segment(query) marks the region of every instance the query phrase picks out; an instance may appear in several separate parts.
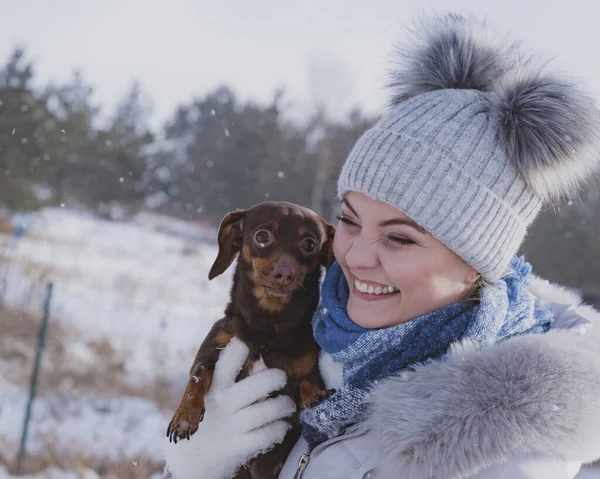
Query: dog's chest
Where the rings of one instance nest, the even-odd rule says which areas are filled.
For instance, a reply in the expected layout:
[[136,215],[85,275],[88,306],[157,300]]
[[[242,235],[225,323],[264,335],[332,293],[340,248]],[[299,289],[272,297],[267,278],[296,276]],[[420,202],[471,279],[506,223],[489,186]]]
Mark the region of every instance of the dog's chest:
[[247,377],[258,373],[269,368],[268,367],[264,360],[262,355],[259,354],[257,355],[251,353],[245,363],[237,377],[235,381],[239,381]]
[[318,350],[311,348],[307,351],[292,355],[284,354],[280,352],[263,352],[259,349],[250,346],[250,353],[237,378],[238,381],[244,378],[268,369],[276,368],[284,371],[288,377],[288,381],[296,382],[318,369]]
[[290,358],[273,354],[262,355],[258,353],[253,354],[251,353],[245,363],[237,378],[237,381],[254,374],[256,374],[267,369],[275,368],[283,370],[290,380],[300,379],[310,373],[314,368],[317,359],[316,355],[311,354],[307,356],[303,356],[299,358]]

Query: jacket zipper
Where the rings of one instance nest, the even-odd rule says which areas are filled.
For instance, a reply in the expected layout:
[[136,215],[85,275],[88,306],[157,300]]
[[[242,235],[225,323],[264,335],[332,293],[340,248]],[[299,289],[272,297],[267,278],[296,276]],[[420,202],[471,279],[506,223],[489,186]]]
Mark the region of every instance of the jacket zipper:
[[310,455],[308,454],[303,454],[300,459],[298,464],[298,468],[295,474],[293,479],[301,479],[302,475],[310,460]]
[[319,445],[309,454],[303,454],[300,458],[298,463],[298,467],[293,479],[301,479],[304,473],[304,472],[310,461],[311,456],[320,449],[321,449],[333,443],[343,440],[352,438],[357,437],[363,434],[363,432],[354,432],[348,434],[337,437],[324,442]]

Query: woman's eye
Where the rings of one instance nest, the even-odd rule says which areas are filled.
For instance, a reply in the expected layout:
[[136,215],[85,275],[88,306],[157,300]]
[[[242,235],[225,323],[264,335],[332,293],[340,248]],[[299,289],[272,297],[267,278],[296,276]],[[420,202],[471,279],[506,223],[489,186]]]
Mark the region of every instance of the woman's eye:
[[388,239],[392,242],[396,244],[406,246],[410,245],[415,244],[414,241],[410,240],[409,239],[397,236],[389,236]]
[[337,221],[339,221],[348,226],[358,226],[344,215],[339,215],[335,217],[339,220]]

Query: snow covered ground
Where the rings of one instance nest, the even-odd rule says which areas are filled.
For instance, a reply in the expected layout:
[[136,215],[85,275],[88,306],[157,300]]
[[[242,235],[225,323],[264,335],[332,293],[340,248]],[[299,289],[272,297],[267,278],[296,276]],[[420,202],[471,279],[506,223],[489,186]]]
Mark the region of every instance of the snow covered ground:
[[[83,458],[89,456],[116,462],[124,459],[133,461],[139,456],[161,457],[162,433],[170,417],[160,411],[156,405],[145,399],[133,397],[119,397],[103,399],[92,396],[64,393],[41,397],[35,404],[31,426],[29,431],[28,452],[33,455],[43,454],[50,445],[57,455],[64,457],[68,455]],[[14,439],[19,439],[24,413],[23,406],[27,401],[26,390],[0,380],[0,391],[2,391],[2,433],[7,436],[11,434]],[[4,436],[3,453],[11,457],[16,456],[18,443],[9,441]]]
[[[46,364],[47,371],[57,367],[74,377],[97,374],[101,363],[116,363],[114,384],[103,390],[94,384],[72,391],[67,381],[54,390],[49,386],[34,406],[29,449],[34,456],[46,456],[50,445],[55,456],[84,458],[92,462],[104,458],[114,462],[125,461],[135,462],[144,456],[160,462],[163,437],[177,397],[181,392],[197,348],[213,322],[221,316],[228,297],[230,271],[209,283],[207,275],[218,250],[205,239],[217,237],[215,232],[173,220],[147,215],[141,216],[129,223],[100,221],[90,216],[58,209],[51,209],[12,220],[26,223],[26,233],[13,249],[10,235],[0,235],[0,256],[12,257],[8,263],[0,264],[0,282],[6,273],[7,283],[4,293],[4,305],[14,311],[22,311],[38,322],[41,315],[46,281],[54,282],[49,333],[60,328],[59,341],[64,342],[59,364]],[[26,397],[26,388],[32,362],[15,375],[14,366],[0,357],[0,378],[12,374],[20,384],[0,380],[0,463],[14,459],[18,446]],[[32,361],[35,345],[34,332],[26,345],[21,338],[0,334],[0,348],[8,359],[20,354]],[[128,391],[119,396],[118,384],[127,384]]]
[[[191,232],[185,237],[157,231],[150,216],[131,224],[101,221],[88,216],[57,209],[51,209],[24,218],[27,227],[25,236],[18,243],[14,260],[9,265],[8,285],[5,294],[5,304],[15,309],[21,309],[40,315],[45,281],[53,280],[55,293],[52,302],[52,318],[64,326],[78,330],[78,345],[73,351],[74,359],[85,365],[94,359],[85,348],[85,342],[105,338],[118,351],[126,356],[125,367],[131,382],[144,383],[155,378],[159,359],[162,373],[170,377],[186,374],[189,368],[190,354],[196,350],[211,324],[222,314],[228,295],[230,271],[210,282],[206,276],[216,256],[215,245],[199,242]],[[9,238],[0,236],[0,252]]]
[[[192,224],[147,214],[126,223],[100,221],[90,216],[61,209],[48,209],[36,214],[13,218],[13,223],[25,222],[26,232],[14,249],[10,234],[0,232],[0,284],[6,275],[7,282],[3,297],[4,305],[12,314],[0,316],[0,406],[0,478],[55,479],[96,479],[100,477],[158,477],[164,433],[197,348],[213,322],[220,317],[227,301],[231,271],[209,282],[207,274],[216,256],[215,232]],[[34,403],[27,455],[28,476],[9,475],[18,447],[35,345],[35,334],[41,315],[45,285],[50,279],[55,284],[47,346],[40,378],[40,398]],[[576,477],[583,479],[600,478],[600,470],[586,470]]]

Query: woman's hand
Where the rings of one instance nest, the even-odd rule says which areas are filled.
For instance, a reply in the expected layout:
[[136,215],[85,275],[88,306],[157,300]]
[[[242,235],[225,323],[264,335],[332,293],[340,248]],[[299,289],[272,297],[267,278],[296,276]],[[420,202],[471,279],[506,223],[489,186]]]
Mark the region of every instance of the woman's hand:
[[[284,387],[287,381],[287,375],[280,369],[269,369],[259,372],[236,383],[235,379],[247,359],[249,351],[245,344],[234,337],[229,344],[221,353],[216,365],[211,387],[205,398],[205,415],[198,430],[189,441],[183,440],[176,444],[166,441],[165,456],[168,471],[174,479],[221,479],[231,477],[239,467],[252,458],[268,450],[276,444],[282,442],[289,428],[289,424],[282,419],[296,412],[296,407],[293,401],[287,396],[266,399],[271,393]],[[170,477],[167,472],[164,477]]]

